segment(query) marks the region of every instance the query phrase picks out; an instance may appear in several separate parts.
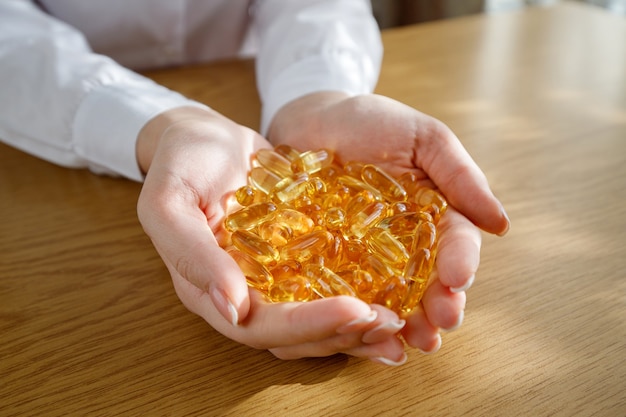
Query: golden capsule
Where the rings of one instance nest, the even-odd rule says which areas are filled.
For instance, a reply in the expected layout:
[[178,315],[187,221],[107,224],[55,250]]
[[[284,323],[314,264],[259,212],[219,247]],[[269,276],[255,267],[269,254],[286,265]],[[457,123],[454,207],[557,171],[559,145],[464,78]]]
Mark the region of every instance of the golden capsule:
[[344,225],[346,220],[346,214],[344,210],[339,207],[329,207],[324,214],[324,223],[329,230],[337,230],[342,229]]
[[351,192],[351,194],[355,194],[360,192],[364,190],[368,191],[372,193],[376,199],[382,201],[383,197],[382,193],[378,190],[372,187],[361,180],[347,175],[343,175],[337,178],[337,184],[347,187]]
[[258,189],[249,185],[246,185],[241,187],[235,191],[235,197],[238,203],[243,206],[248,206],[257,203],[262,202],[265,197],[264,193]]
[[394,178],[379,167],[367,163],[361,170],[361,176],[364,182],[381,192],[388,201],[399,201],[406,200],[407,196],[406,190]]
[[303,212],[294,209],[286,208],[281,208],[275,212],[274,220],[278,223],[287,226],[292,232],[292,236],[299,236],[310,232],[315,226],[313,219]]
[[313,291],[320,297],[325,298],[335,296],[344,295],[356,297],[356,293],[352,287],[330,269],[318,264],[308,264],[304,269],[304,276],[308,278],[311,283]]
[[327,186],[324,180],[318,177],[311,177],[307,183],[306,190],[307,194],[313,198],[323,195],[327,192]]
[[275,302],[303,302],[311,300],[314,294],[312,289],[311,284],[307,278],[299,275],[297,275],[278,281],[274,281],[273,285],[270,286],[268,293],[270,299]]
[[337,274],[355,290],[359,298],[369,303],[372,301],[375,294],[373,291],[374,287],[374,281],[371,274],[355,265],[349,269],[338,271]]
[[296,159],[300,156],[300,152],[290,146],[285,144],[282,144],[275,147],[274,151],[279,154],[285,158],[290,162]]
[[436,224],[439,219],[445,212],[447,208],[447,202],[441,194],[431,188],[422,187],[417,190],[413,200],[425,211],[428,211],[433,217]]
[[322,178],[325,182],[330,183],[334,183],[339,176],[344,174],[344,170],[342,166],[334,162],[331,164],[321,169],[317,174],[318,177]]
[[387,206],[381,202],[376,201],[367,205],[360,211],[349,218],[347,225],[348,230],[351,235],[360,238],[364,236],[368,229],[376,225],[385,215]]
[[385,282],[385,286],[377,292],[373,299],[373,303],[380,304],[393,311],[400,311],[406,295],[407,287],[406,281],[401,276],[395,276]]
[[407,281],[407,286],[406,291],[400,310],[401,313],[407,314],[414,310],[415,308],[420,302],[424,294],[427,287],[427,282]]
[[331,165],[333,161],[334,156],[331,151],[324,149],[313,151],[308,151],[298,155],[300,156],[291,162],[291,170],[296,173],[306,172],[310,174],[317,172]]
[[362,190],[357,193],[348,200],[345,209],[346,215],[350,217],[354,215],[359,212],[369,204],[377,200],[375,197],[370,191],[366,190]]
[[266,194],[269,194],[271,191],[282,178],[261,166],[259,167],[252,168],[248,176],[249,181],[252,186],[262,191]]
[[378,255],[366,252],[360,257],[359,266],[364,270],[371,274],[377,286],[399,274],[381,258]]
[[436,239],[436,228],[434,223],[426,221],[420,223],[416,230],[416,234],[414,238],[414,242],[411,251],[415,252],[422,248],[427,249],[432,249],[435,243]]
[[278,248],[286,244],[291,238],[293,234],[292,230],[289,226],[284,223],[273,221],[269,221],[263,223],[258,226],[258,235],[264,240],[270,243],[274,247]]
[[264,148],[257,151],[255,158],[258,163],[262,166],[280,177],[284,177],[292,175],[291,162],[282,155],[278,153],[274,150]]
[[411,254],[402,274],[407,280],[412,281],[425,283],[428,279],[430,274],[431,258],[431,254],[429,250],[425,248],[420,248]]
[[344,166],[344,171],[346,175],[350,176],[359,180],[361,180],[361,174],[362,170],[365,165],[364,163],[357,161],[348,161]]
[[418,207],[416,203],[411,201],[396,201],[390,205],[389,210],[389,215],[393,215],[410,212],[414,212],[418,211]]
[[278,182],[270,192],[270,196],[275,203],[285,203],[294,200],[306,192],[308,186],[309,176],[306,172],[304,173],[294,174],[293,176],[285,177]]
[[248,255],[263,264],[269,264],[278,260],[279,253],[272,245],[257,235],[246,230],[238,230],[233,232],[231,237],[233,245],[242,252]]
[[257,225],[270,219],[277,207],[275,204],[268,202],[263,202],[255,204],[242,208],[242,209],[231,214],[226,218],[224,224],[226,229],[231,232],[244,229],[251,229],[257,226]]
[[283,260],[294,260],[299,262],[303,262],[309,259],[314,255],[318,255],[323,254],[326,249],[334,239],[332,234],[325,230],[315,230],[311,232],[295,238],[290,241],[280,249],[280,258]]
[[278,281],[298,275],[302,269],[302,265],[298,262],[294,261],[281,261],[281,262],[272,267],[270,271],[274,281]]
[[247,281],[248,285],[264,292],[273,284],[273,277],[266,267],[246,254],[233,247],[231,247],[226,250],[229,255],[233,258],[240,268]]
[[377,227],[387,230],[390,233],[395,237],[399,239],[406,237],[409,237],[412,241],[420,224],[424,222],[432,222],[432,217],[430,214],[422,212],[404,212],[406,213],[401,213],[391,216],[385,218],[378,223]]
[[314,225],[322,227],[324,223],[324,212],[319,204],[313,203],[305,206],[298,207],[298,211],[299,211],[305,214],[313,221]]
[[371,252],[376,253],[388,263],[394,266],[404,266],[409,257],[409,255],[403,244],[390,233],[382,228],[374,227],[367,231],[364,237],[366,243]]

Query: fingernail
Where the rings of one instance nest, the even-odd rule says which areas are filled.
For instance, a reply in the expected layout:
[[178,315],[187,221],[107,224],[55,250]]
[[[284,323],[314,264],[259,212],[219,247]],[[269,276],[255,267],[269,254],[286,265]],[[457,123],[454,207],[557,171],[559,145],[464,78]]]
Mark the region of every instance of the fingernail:
[[371,360],[377,362],[390,366],[400,366],[406,363],[408,357],[404,351],[401,359],[397,361],[394,361],[385,357],[375,357],[371,358]]
[[450,291],[454,293],[458,293],[463,292],[469,289],[472,285],[475,279],[475,275],[472,275],[469,279],[463,286],[457,287],[450,287]]
[[361,327],[365,324],[371,323],[376,320],[377,316],[377,311],[372,309],[367,316],[357,318],[342,326],[337,329],[337,334],[345,334],[350,333]]
[[461,310],[457,322],[452,326],[448,328],[442,328],[442,330],[447,332],[451,332],[459,328],[461,325],[464,319],[464,312],[465,311]]
[[437,337],[437,343],[434,348],[429,351],[425,351],[420,349],[418,349],[422,354],[426,355],[430,355],[435,353],[438,352],[441,347],[442,343],[442,339],[440,334],[438,332]]
[[234,327],[238,327],[238,313],[236,308],[230,300],[224,293],[222,290],[211,288],[209,293],[212,300],[218,310],[223,317],[231,323]]
[[379,341],[379,333],[383,330],[386,334],[389,329],[394,334],[401,330],[405,325],[406,321],[401,319],[382,323],[370,330],[365,333],[361,339],[363,343],[375,343]]
[[497,234],[501,237],[505,235],[506,235],[510,228],[510,220],[504,208],[505,207],[501,207],[501,214],[506,218],[507,224],[505,230]]

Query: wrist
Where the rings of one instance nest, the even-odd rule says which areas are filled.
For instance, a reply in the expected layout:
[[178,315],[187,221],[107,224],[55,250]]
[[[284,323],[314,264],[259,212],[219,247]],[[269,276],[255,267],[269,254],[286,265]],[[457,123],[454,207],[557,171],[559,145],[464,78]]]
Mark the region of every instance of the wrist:
[[160,141],[166,131],[174,125],[182,122],[198,120],[206,120],[211,118],[220,117],[218,113],[208,108],[188,106],[189,107],[181,107],[166,111],[154,117],[146,123],[140,131],[137,137],[136,148],[136,156],[139,167],[145,176],[151,164]]
[[322,128],[320,115],[329,107],[336,103],[347,99],[351,96],[346,93],[338,91],[324,91],[308,94],[298,98],[286,104],[277,112],[272,121],[268,130],[267,137],[270,142],[275,146],[282,143],[293,143],[302,140],[306,142],[304,135],[308,136],[319,137]]

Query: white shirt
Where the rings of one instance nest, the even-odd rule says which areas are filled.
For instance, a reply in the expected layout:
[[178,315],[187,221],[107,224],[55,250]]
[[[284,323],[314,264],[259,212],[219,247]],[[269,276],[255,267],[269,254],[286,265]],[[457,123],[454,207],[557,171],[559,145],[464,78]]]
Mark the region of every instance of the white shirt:
[[257,84],[263,105],[260,132],[265,132],[276,111],[290,100],[315,91],[334,90],[354,95],[371,92],[377,80],[382,54],[380,37],[367,0],[106,0],[42,0],[36,3],[28,0],[0,0],[0,139],[17,148],[58,164],[71,167],[88,167],[94,172],[125,176],[139,181],[143,179],[135,157],[135,143],[139,131],[151,118],[164,111],[186,105],[201,105],[159,85],[129,69],[144,69],[236,57],[252,52],[256,53]]

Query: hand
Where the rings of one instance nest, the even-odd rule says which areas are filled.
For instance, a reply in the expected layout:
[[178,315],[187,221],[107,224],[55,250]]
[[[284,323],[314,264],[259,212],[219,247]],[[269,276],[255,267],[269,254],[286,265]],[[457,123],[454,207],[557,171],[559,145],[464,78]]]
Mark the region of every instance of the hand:
[[465,302],[465,291],[472,283],[479,264],[481,237],[479,229],[502,235],[508,230],[509,221],[501,204],[490,191],[486,178],[455,136],[443,123],[410,107],[388,98],[375,95],[367,95],[350,98],[339,92],[322,92],[305,96],[286,105],[276,114],[267,136],[274,145],[283,143],[302,150],[324,147],[334,151],[338,159],[343,162],[353,160],[375,163],[394,176],[412,170],[424,185],[437,187],[446,197],[451,206],[439,225],[441,231],[437,261],[437,277],[427,290],[419,307],[409,316],[402,334],[407,343],[426,352],[435,352],[441,344],[439,329],[454,329],[461,324]]
[[187,308],[200,316],[221,333],[234,340],[256,348],[268,349],[279,358],[289,359],[310,356],[326,356],[341,352],[357,356],[374,358],[380,362],[394,364],[404,361],[404,346],[395,334],[404,324],[395,313],[378,306],[371,307],[362,301],[348,297],[338,297],[307,303],[269,303],[257,292],[248,288],[239,267],[219,245],[227,236],[222,224],[233,191],[245,183],[252,156],[258,149],[271,146],[261,136],[208,109],[180,108],[158,116],[147,124],[138,137],[137,156],[140,166],[147,174],[138,202],[139,219],[171,274],[177,294]]

